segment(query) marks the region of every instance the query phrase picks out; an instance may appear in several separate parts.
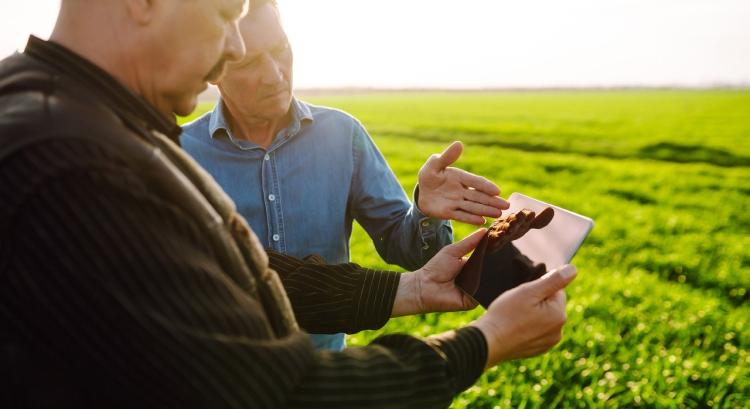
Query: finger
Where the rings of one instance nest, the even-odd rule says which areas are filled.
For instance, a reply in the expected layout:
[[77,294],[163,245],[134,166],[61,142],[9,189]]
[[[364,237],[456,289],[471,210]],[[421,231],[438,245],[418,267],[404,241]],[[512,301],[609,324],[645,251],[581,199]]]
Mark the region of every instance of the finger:
[[546,207],[541,213],[537,214],[531,224],[531,228],[540,229],[548,225],[551,221],[554,216],[554,210],[550,207]]
[[487,232],[487,228],[481,228],[466,237],[462,240],[452,244],[446,247],[449,254],[458,258],[462,257],[477,247],[481,240]]
[[481,216],[476,215],[466,212],[462,210],[454,210],[449,213],[450,219],[460,222],[474,225],[479,226],[483,225],[485,223],[485,219]]
[[539,335],[531,342],[528,345],[529,348],[535,350],[541,349],[548,350],[553,346],[561,341],[562,335],[562,327],[555,327],[544,333]]
[[562,340],[562,336],[561,332],[550,332],[539,337],[530,343],[526,344],[524,349],[521,353],[521,357],[531,357],[539,355],[550,350]]
[[466,189],[464,192],[464,198],[471,201],[476,202],[490,206],[499,209],[508,209],[510,206],[509,202],[500,197],[491,195],[478,191],[474,189]]
[[541,346],[547,345],[547,351],[562,341],[562,331],[563,325],[555,328],[544,335],[540,340],[542,344]]
[[433,171],[441,171],[443,170],[455,162],[460,156],[463,150],[463,144],[459,141],[455,141],[450,145],[441,153],[432,155],[425,164],[425,167]]
[[559,290],[550,296],[545,299],[548,301],[557,304],[564,303],[566,299],[565,291],[563,290]]
[[471,310],[475,308],[479,305],[478,302],[471,297],[466,294],[462,294],[463,299],[463,303],[465,310]]
[[538,300],[542,300],[553,296],[556,292],[565,288],[575,277],[577,273],[576,268],[572,265],[567,264],[544,275],[544,276],[537,280],[527,283],[527,287]]
[[565,306],[565,305],[567,301],[567,296],[565,290],[560,290],[554,294],[552,298],[554,302],[558,303],[564,310]]
[[498,196],[501,192],[499,187],[488,179],[474,174],[458,168],[454,168],[458,173],[460,182],[464,185],[493,196]]
[[564,319],[566,316],[566,311],[565,309],[567,297],[565,291],[566,290],[559,290],[550,297],[541,302],[547,303],[546,307],[549,312],[555,311],[560,314],[561,314]]
[[459,205],[459,208],[471,214],[479,216],[495,217],[499,217],[501,215],[501,211],[499,209],[479,203],[471,201],[466,200],[462,200]]

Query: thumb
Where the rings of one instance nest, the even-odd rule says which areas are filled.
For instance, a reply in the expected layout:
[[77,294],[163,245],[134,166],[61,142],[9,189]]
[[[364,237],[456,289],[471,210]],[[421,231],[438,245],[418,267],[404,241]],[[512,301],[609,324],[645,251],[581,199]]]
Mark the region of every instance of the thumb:
[[466,237],[462,240],[458,242],[454,243],[448,247],[449,254],[456,257],[462,257],[477,247],[488,230],[485,228],[481,228]]
[[551,297],[558,291],[563,289],[576,277],[577,271],[573,265],[567,264],[549,272],[542,277],[534,281],[527,284],[529,289],[535,297],[541,300]]
[[435,159],[433,165],[437,167],[440,170],[445,169],[456,161],[460,156],[463,150],[463,146],[460,141],[456,141],[449,145],[441,154],[434,156]]

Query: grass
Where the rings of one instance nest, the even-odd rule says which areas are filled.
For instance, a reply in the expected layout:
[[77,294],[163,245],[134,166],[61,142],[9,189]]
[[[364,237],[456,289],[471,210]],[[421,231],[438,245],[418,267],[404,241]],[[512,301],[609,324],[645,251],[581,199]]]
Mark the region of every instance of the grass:
[[[456,138],[465,142],[466,150],[458,166],[489,177],[501,186],[505,196],[516,190],[587,215],[598,223],[574,261],[580,276],[569,289],[568,321],[563,342],[549,353],[537,358],[503,364],[486,373],[473,387],[455,399],[452,408],[687,407],[750,408],[750,190],[750,91],[616,91],[604,92],[432,93],[386,93],[316,96],[309,101],[343,109],[357,116],[368,128],[407,191],[412,191],[417,171],[426,158]],[[349,337],[350,344],[362,345],[382,333],[401,332],[425,335],[464,325],[482,313],[478,310],[465,313],[431,314],[393,319],[382,330],[365,332]],[[377,256],[365,232],[356,228],[351,242],[354,261],[368,266],[387,267]],[[466,236],[473,228],[457,224],[457,237]]]

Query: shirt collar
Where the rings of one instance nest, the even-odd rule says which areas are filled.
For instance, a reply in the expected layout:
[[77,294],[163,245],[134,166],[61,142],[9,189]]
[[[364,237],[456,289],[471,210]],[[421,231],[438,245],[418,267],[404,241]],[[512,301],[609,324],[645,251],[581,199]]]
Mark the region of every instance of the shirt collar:
[[297,122],[302,123],[307,121],[312,122],[314,119],[310,107],[305,103],[299,100],[295,97],[292,101],[292,104],[294,108],[295,117]]
[[229,133],[228,126],[224,115],[223,108],[223,102],[222,98],[219,98],[210,116],[209,123],[209,133],[211,136],[213,138],[219,130],[223,130]]
[[[282,130],[283,135],[287,138],[293,137],[298,134],[303,124],[314,121],[313,116],[309,106],[295,97],[293,97],[290,107],[292,114],[292,118],[288,126]],[[210,116],[209,125],[209,133],[213,139],[219,131],[224,131],[231,139],[232,137],[224,112],[224,106],[223,99],[220,97]]]
[[24,53],[44,62],[71,77],[78,80],[93,92],[100,96],[109,107],[118,115],[138,122],[147,128],[155,130],[166,135],[176,141],[181,132],[181,128],[176,124],[175,118],[168,118],[163,115],[144,99],[134,93],[104,70],[60,44],[42,40],[34,36],[30,36]]

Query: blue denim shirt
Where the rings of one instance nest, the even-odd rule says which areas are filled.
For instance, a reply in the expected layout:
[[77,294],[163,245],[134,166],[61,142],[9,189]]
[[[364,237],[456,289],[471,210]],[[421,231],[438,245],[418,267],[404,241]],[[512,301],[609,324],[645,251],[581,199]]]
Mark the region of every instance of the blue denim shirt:
[[[380,152],[361,124],[353,117],[339,110],[310,105],[294,98],[290,124],[278,133],[268,149],[234,137],[225,120],[221,101],[209,112],[183,127],[181,142],[184,149],[211,174],[233,200],[266,248],[301,258],[311,254],[319,254],[330,264],[350,262],[349,244],[353,220],[357,220],[372,239],[379,254],[385,261],[412,270],[419,268],[443,246],[452,242],[452,228],[449,222],[426,217],[411,203]],[[317,348],[340,350],[345,346],[343,334],[313,335],[313,341]]]

